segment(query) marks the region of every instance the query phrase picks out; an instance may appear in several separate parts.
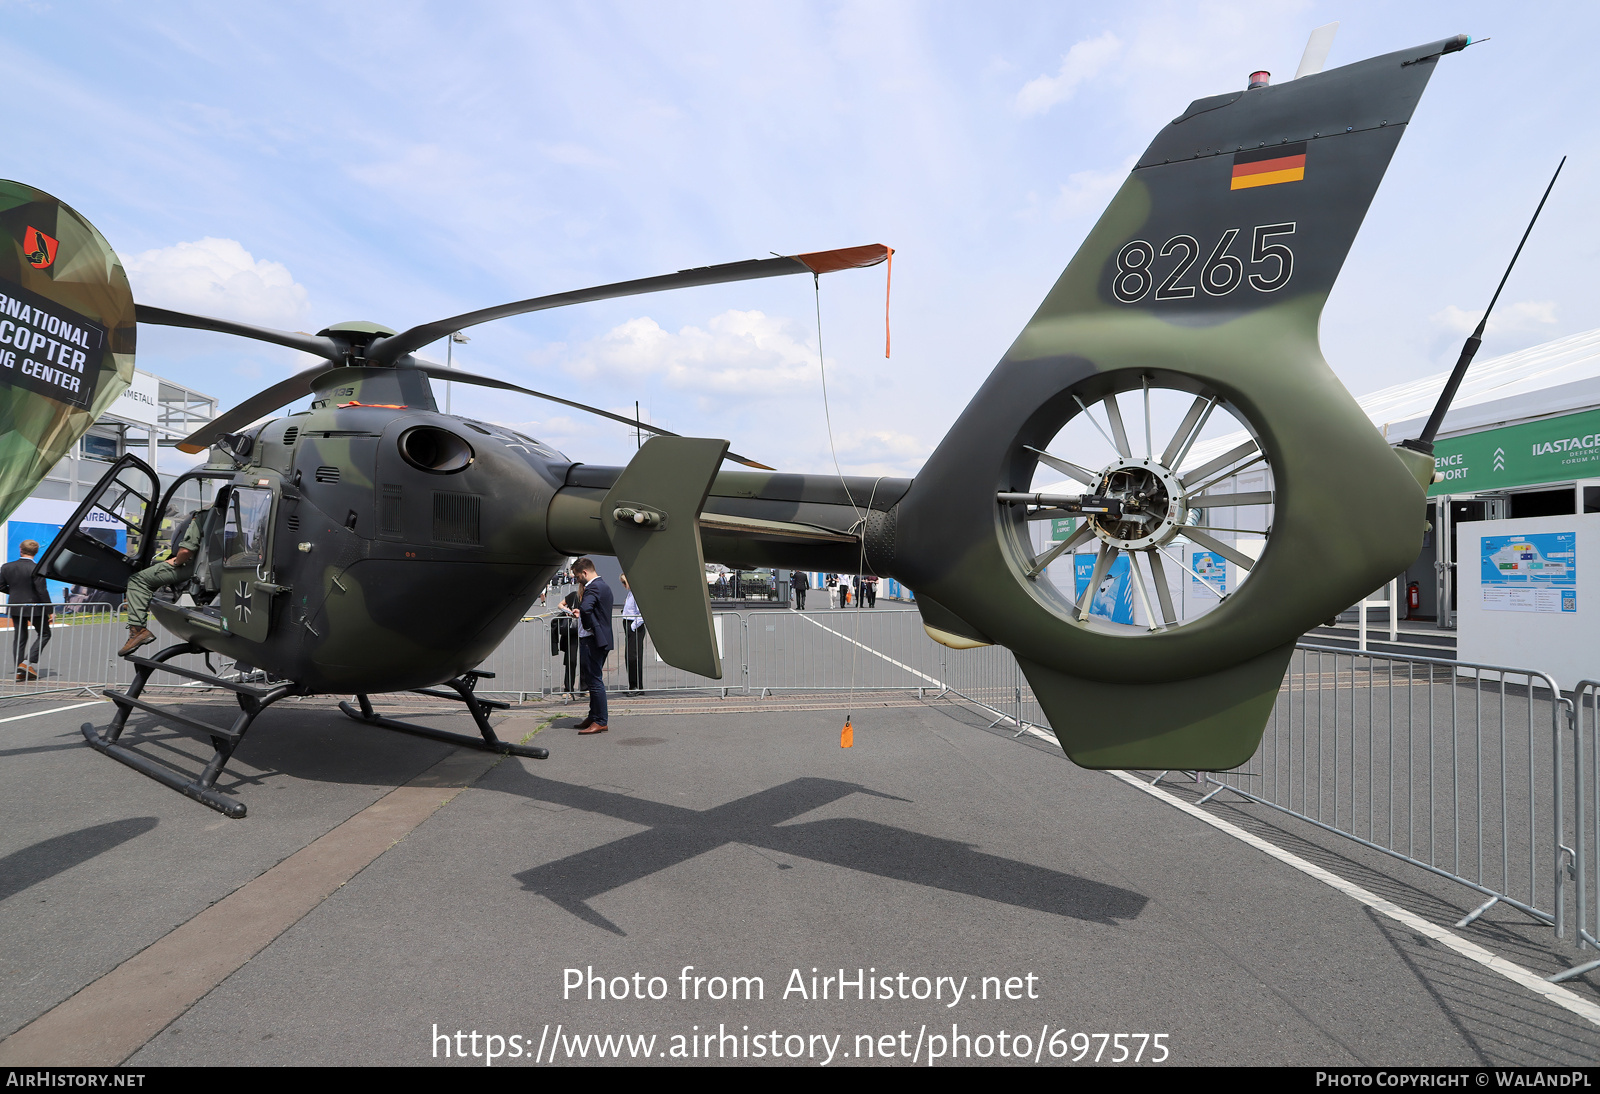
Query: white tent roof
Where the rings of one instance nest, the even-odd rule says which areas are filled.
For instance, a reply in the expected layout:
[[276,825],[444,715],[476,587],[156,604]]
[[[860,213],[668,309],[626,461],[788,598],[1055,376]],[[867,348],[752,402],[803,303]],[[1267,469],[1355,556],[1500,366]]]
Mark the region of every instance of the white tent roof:
[[[1472,364],[1439,434],[1447,437],[1505,424],[1570,413],[1600,405],[1600,331],[1596,329]],[[1371,393],[1356,400],[1391,445],[1419,434],[1449,376],[1447,370]],[[1242,431],[1195,444],[1184,463],[1193,467],[1241,443],[1247,435]],[[1048,492],[1079,493],[1083,488],[1070,480],[1036,488]]]
[[[1563,414],[1600,405],[1600,330],[1593,330],[1472,364],[1447,416],[1440,434],[1441,438],[1507,423]],[[1390,444],[1419,435],[1450,374],[1447,370],[1371,393],[1356,400]],[[1198,464],[1240,443],[1247,436],[1242,432],[1196,444],[1185,463]]]

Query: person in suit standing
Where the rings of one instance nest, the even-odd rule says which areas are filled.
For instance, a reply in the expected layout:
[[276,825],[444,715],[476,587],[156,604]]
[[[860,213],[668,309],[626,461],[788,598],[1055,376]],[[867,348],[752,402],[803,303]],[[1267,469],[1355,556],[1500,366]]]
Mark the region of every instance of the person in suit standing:
[[578,559],[573,567],[574,575],[583,584],[583,593],[578,607],[571,612],[577,618],[580,655],[580,667],[590,702],[588,715],[577,727],[583,735],[602,733],[608,730],[608,707],[603,672],[605,661],[614,644],[612,627],[613,595],[588,557]]
[[625,631],[625,648],[628,690],[634,691],[643,689],[645,622],[632,592],[626,575],[621,575],[621,583],[627,592],[622,614]]
[[[21,557],[0,567],[0,592],[8,595],[9,613],[14,631],[14,656],[16,663],[16,683],[38,680],[38,661],[51,636],[50,594],[45,579],[38,575],[34,559],[39,549],[38,542],[30,539],[22,542],[19,548]],[[26,657],[28,625],[31,621],[35,626],[36,634],[31,657]]]
[[805,611],[805,604],[806,594],[810,587],[809,573],[802,571],[793,571],[791,575],[791,585],[796,601],[796,610]]

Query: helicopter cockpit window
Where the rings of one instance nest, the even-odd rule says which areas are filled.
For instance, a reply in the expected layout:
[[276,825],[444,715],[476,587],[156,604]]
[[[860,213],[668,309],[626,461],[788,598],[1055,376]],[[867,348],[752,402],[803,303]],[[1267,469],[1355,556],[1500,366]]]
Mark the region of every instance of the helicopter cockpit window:
[[260,566],[264,559],[264,550],[268,534],[272,496],[270,490],[246,487],[236,487],[231,490],[227,503],[227,514],[223,532],[224,544],[224,567]]

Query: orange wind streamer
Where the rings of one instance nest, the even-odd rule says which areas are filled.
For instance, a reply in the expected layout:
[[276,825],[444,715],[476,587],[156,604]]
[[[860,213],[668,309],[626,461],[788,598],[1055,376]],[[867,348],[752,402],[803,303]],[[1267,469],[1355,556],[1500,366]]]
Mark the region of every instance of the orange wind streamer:
[[890,298],[892,282],[892,257],[894,253],[894,248],[886,248],[888,252],[887,257],[885,306],[885,355],[886,359],[890,357]]

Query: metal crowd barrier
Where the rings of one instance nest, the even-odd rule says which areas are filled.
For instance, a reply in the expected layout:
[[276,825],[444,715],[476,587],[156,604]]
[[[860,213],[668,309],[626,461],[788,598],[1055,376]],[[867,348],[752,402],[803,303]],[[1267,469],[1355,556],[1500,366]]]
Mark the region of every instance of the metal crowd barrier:
[[[1600,950],[1600,876],[1600,680],[1583,680],[1573,692],[1573,782],[1572,833],[1574,842],[1570,850],[1569,872],[1574,884],[1576,911],[1576,937],[1580,949]],[[1552,979],[1567,979],[1600,967],[1600,960],[1589,960]]]
[[[0,672],[0,699],[64,692],[96,693],[111,684],[132,681],[131,667],[115,655],[127,637],[125,615],[107,604],[52,603],[48,604],[6,604],[0,612],[0,647],[4,652],[3,668]],[[49,618],[50,641],[45,644],[34,666],[38,676],[18,680],[18,660],[29,658],[40,634],[34,621],[43,615]],[[19,653],[16,647],[17,625],[15,615],[26,615],[30,621],[26,629],[27,649]]]
[[1571,703],[1547,674],[1531,670],[1412,656],[1386,655],[1303,644],[1298,645],[1260,747],[1249,763],[1230,772],[1196,774],[1196,780],[1212,787],[1201,803],[1226,790],[1471,888],[1489,898],[1456,925],[1465,926],[1501,902],[1553,927],[1564,938],[1569,876],[1564,742]]

